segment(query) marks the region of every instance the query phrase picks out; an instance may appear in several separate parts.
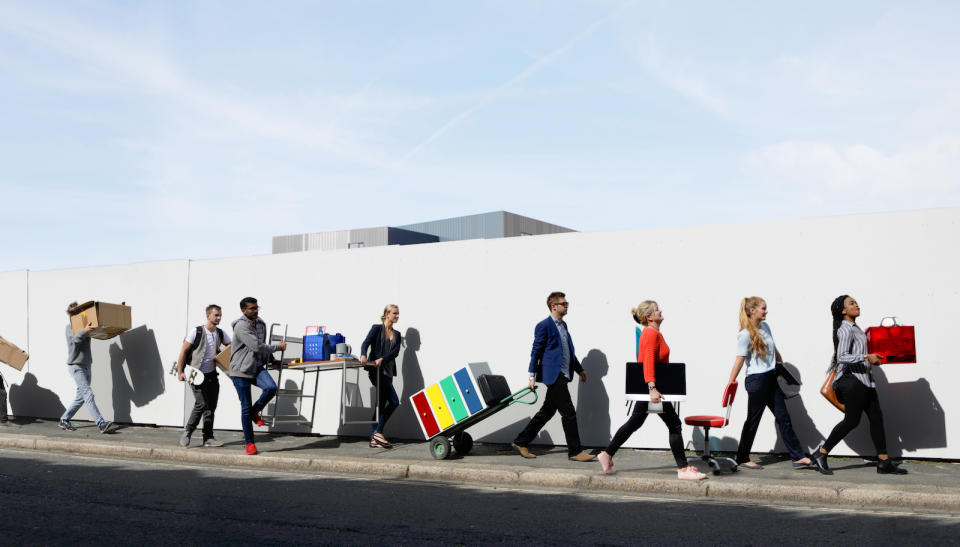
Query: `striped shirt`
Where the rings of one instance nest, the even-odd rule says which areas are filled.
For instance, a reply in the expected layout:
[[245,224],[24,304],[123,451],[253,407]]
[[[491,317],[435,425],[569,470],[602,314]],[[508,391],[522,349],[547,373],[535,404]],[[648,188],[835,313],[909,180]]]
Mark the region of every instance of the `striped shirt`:
[[872,377],[870,363],[865,359],[866,349],[866,337],[862,330],[853,322],[844,320],[838,330],[837,361],[840,365],[840,374],[851,374],[866,386],[872,388],[876,387]]

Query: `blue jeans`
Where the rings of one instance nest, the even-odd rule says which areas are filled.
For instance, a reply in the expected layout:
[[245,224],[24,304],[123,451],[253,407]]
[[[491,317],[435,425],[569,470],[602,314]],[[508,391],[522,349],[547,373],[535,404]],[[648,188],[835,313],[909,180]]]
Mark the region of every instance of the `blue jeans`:
[[[239,397],[241,408],[241,421],[245,444],[253,444],[254,442],[251,414],[260,413],[267,404],[275,395],[277,391],[277,385],[267,370],[262,367],[254,379],[239,377],[231,377]],[[257,402],[251,405],[251,387],[253,383],[263,391]]]
[[74,401],[66,410],[61,419],[65,421],[72,419],[81,406],[86,403],[88,410],[96,423],[99,424],[105,421],[98,409],[95,402],[93,392],[90,386],[91,380],[91,365],[68,365],[68,370],[73,377],[77,387],[76,395]]
[[792,427],[791,419],[786,407],[784,395],[778,384],[776,370],[763,373],[747,375],[745,379],[745,387],[748,394],[748,405],[747,418],[743,426],[736,461],[742,463],[750,460],[749,454],[760,422],[765,409],[769,408],[773,413],[783,442],[793,460],[799,460],[805,457],[803,447]]

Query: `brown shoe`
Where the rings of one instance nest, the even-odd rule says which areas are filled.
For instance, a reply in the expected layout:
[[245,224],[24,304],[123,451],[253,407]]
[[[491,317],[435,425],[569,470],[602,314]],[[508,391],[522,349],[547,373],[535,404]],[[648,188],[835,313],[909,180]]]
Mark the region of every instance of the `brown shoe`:
[[597,458],[596,456],[588,453],[585,451],[583,451],[578,454],[567,458],[572,461],[585,462],[595,461]]
[[532,459],[538,457],[528,450],[526,446],[523,446],[512,443],[512,447],[518,451],[523,458]]

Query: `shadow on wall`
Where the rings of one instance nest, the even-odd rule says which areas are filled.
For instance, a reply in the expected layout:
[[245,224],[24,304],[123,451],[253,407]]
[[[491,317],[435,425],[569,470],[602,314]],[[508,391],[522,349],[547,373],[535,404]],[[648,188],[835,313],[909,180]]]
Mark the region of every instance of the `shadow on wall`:
[[131,404],[137,407],[143,407],[163,393],[165,388],[164,377],[164,370],[154,332],[143,325],[120,335],[118,341],[111,344],[109,350],[112,381],[113,420],[122,423],[132,423]]
[[582,445],[590,447],[606,447],[611,439],[610,402],[608,392],[602,379],[608,375],[609,367],[606,355],[598,349],[591,349],[581,361],[582,366],[587,374],[588,381],[584,383],[576,379],[578,390],[576,410]]
[[[798,395],[802,386],[784,386],[783,391],[790,398],[785,401],[791,420],[793,428],[806,452],[810,452],[820,444],[826,437],[812,420],[809,412],[806,408],[802,395]],[[792,363],[783,362],[784,367],[802,384],[803,380],[800,370]],[[778,438],[774,448],[774,452],[786,454],[787,450],[780,436],[779,429],[774,425]],[[772,413],[768,412],[772,417]],[[828,424],[820,424],[825,426]]]
[[[20,418],[28,417],[49,418],[59,418],[65,413],[65,408],[57,394],[50,390],[39,386],[36,376],[29,372],[24,375],[21,384],[12,384],[9,388],[9,396],[13,416]],[[63,365],[63,374],[68,376],[67,367]],[[73,401],[73,392],[69,399]]]
[[[278,393],[267,407],[265,415],[296,418],[298,420],[308,420],[301,409],[304,404],[309,405],[317,403],[313,398],[300,399],[286,395],[282,395]],[[312,425],[308,423],[278,421],[277,426],[269,426],[272,422],[270,418],[264,417],[268,424],[268,431],[275,431],[301,433],[311,433]],[[294,379],[286,379],[281,389],[297,391],[301,389]]]
[[[901,457],[905,451],[910,452],[925,448],[940,448],[947,447],[945,419],[945,412],[934,394],[928,381],[924,377],[910,382],[889,383],[881,367],[873,367],[873,374],[883,414],[888,452],[892,457]],[[862,415],[859,426],[843,440],[858,455],[874,457],[876,450],[869,436],[869,421],[866,416]],[[829,431],[843,416],[838,412],[834,423],[828,425]]]

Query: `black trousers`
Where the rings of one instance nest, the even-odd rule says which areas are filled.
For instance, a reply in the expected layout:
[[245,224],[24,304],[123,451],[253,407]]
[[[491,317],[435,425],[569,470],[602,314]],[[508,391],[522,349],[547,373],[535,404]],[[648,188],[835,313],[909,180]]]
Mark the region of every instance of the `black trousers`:
[[792,426],[792,422],[785,401],[785,397],[777,381],[777,372],[773,370],[764,373],[747,375],[744,381],[745,387],[748,394],[748,407],[747,416],[742,429],[736,460],[738,464],[750,461],[750,452],[764,411],[767,407],[773,412],[780,436],[793,460],[800,460],[806,456],[802,445]]
[[[382,366],[368,370],[368,376],[372,385],[377,386],[378,373],[379,375],[379,395],[377,403],[379,410],[379,421],[372,426],[371,435],[378,433],[382,433],[387,422],[399,406],[399,399],[395,390],[392,384],[393,377],[384,371]],[[376,416],[376,411],[372,419]]]
[[548,386],[543,405],[520,434],[514,439],[514,444],[521,446],[526,446],[535,438],[546,423],[559,411],[561,420],[567,444],[569,456],[573,456],[582,452],[576,416],[576,411],[571,399],[568,386],[569,380],[561,374],[553,385]]
[[[685,454],[684,447],[681,422],[674,406],[668,402],[663,402],[663,412],[658,415],[666,425],[669,432],[669,444],[678,468],[684,468],[689,465]],[[636,401],[631,417],[618,430],[605,450],[612,458],[628,438],[642,426],[648,415],[648,401]]]
[[837,383],[836,389],[838,397],[845,406],[844,417],[842,421],[835,426],[822,447],[829,453],[843,438],[859,424],[862,414],[866,414],[870,423],[870,434],[878,454],[886,454],[887,452],[883,418],[876,389],[867,387],[855,377],[845,373]]
[[203,441],[214,437],[214,415],[218,402],[220,388],[217,370],[204,374],[204,380],[200,386],[190,385],[195,397],[195,404],[186,424],[185,429],[188,435],[193,433],[202,419],[202,424]]

